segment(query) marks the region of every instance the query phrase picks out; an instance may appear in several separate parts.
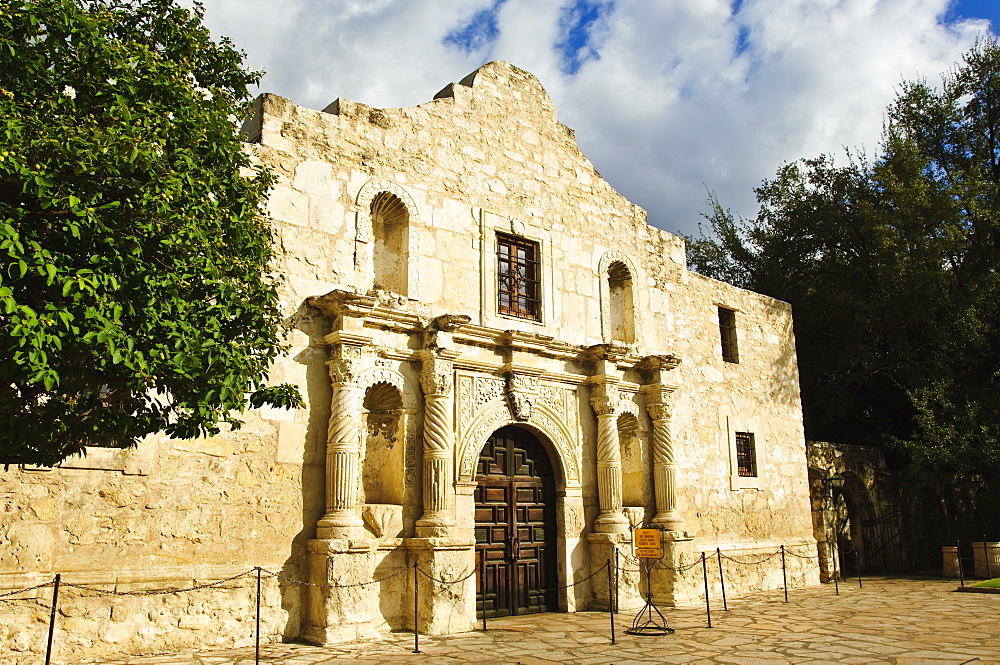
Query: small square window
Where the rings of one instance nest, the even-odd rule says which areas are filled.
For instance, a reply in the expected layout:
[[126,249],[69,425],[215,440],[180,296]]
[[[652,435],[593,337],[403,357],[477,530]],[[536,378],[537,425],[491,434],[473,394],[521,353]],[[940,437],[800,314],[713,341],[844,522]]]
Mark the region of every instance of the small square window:
[[737,464],[737,474],[741,477],[757,477],[757,472],[756,454],[755,447],[754,434],[747,432],[736,432],[735,437]]
[[497,233],[498,281],[498,310],[500,314],[539,321],[541,317],[540,298],[540,290],[539,247],[538,243],[513,236]]
[[718,314],[721,340],[722,356],[724,361],[731,363],[739,363],[735,317],[736,311],[722,307],[718,307]]

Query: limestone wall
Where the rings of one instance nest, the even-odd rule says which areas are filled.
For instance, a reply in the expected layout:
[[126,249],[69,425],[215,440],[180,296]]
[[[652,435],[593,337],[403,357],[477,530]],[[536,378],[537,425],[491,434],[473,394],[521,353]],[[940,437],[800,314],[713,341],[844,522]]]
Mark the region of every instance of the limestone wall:
[[[302,487],[317,472],[310,448],[299,440],[297,461],[288,459],[276,444],[280,422],[249,414],[244,429],[204,440],[176,441],[152,436],[131,452],[92,449],[86,457],[70,459],[57,469],[23,469],[15,466],[2,473],[0,492],[4,508],[0,530],[0,592],[50,581],[58,571],[63,583],[86,585],[101,591],[141,593],[159,589],[182,589],[231,577],[257,566],[300,580],[304,540],[315,521],[316,506],[303,496]],[[220,648],[249,643],[254,612],[253,582],[246,578],[216,588],[165,595],[111,596],[64,586],[60,592],[60,610],[55,655],[63,663],[113,654],[152,653],[198,644]],[[36,662],[44,651],[51,589],[43,589],[17,600],[0,601],[0,652],[5,662]],[[263,634],[269,641],[299,634],[300,590],[294,587],[279,588],[274,579],[266,579]]]

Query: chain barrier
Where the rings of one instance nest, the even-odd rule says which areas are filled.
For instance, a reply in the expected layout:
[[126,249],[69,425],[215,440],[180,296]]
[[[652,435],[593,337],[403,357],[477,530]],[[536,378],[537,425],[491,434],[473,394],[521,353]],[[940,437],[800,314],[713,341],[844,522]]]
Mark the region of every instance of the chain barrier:
[[459,579],[452,581],[440,580],[434,577],[417,566],[416,570],[426,578],[436,583],[443,585],[450,585],[462,583],[474,576],[476,572],[476,568],[473,568],[470,572]]
[[748,560],[744,557],[743,559],[727,555],[728,554],[721,554],[721,558],[739,565],[746,565],[750,566],[763,564],[781,555],[781,548],[769,554],[761,555],[756,560]]
[[[676,572],[685,572],[700,564],[700,559],[696,559],[691,564],[678,567],[674,567],[667,564],[661,560],[657,560],[650,568],[654,568]],[[620,571],[631,573],[638,573],[645,569],[641,568],[642,562],[639,558],[631,556],[626,553],[620,553],[626,564],[630,563],[641,567],[637,568],[618,567]]]
[[602,566],[586,577],[571,583],[548,588],[542,588],[537,590],[541,592],[548,592],[571,588],[591,579],[603,571],[609,568],[609,561],[602,565]]
[[256,570],[250,570],[225,579],[181,589],[164,589],[133,591],[123,591],[100,589],[92,586],[62,582],[60,586],[73,588],[94,593],[98,595],[115,596],[133,596],[140,597],[164,595],[175,593],[182,593],[195,591],[208,588],[216,588],[233,581],[254,574]]
[[283,575],[280,573],[262,569],[262,572],[268,575],[293,584],[317,588],[333,588],[342,589],[363,587],[381,583],[406,574],[409,570],[403,569],[379,579],[349,584],[320,584],[296,580]]
[[50,581],[30,587],[16,590],[4,593],[0,593],[0,599],[21,600],[30,600],[26,598],[24,599],[8,598],[10,597],[19,594],[39,589],[53,586],[54,582]]

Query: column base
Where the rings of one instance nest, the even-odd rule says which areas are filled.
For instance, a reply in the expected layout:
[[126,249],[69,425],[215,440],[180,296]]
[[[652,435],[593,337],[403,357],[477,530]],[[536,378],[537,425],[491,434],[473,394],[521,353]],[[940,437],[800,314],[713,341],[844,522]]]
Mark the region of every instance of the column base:
[[351,641],[377,639],[379,635],[374,626],[371,608],[378,607],[378,585],[350,586],[373,580],[376,554],[373,541],[368,543],[341,539],[315,539],[309,541],[309,581],[317,586],[308,587],[308,626],[303,636],[306,641],[319,645],[330,645]]
[[668,531],[682,533],[682,520],[679,515],[672,511],[662,513],[657,513],[652,520],[653,524],[662,527]]
[[602,513],[595,519],[593,527],[594,532],[599,533],[605,533],[628,534],[630,531],[630,522],[621,511],[611,511]]
[[340,539],[361,540],[368,537],[364,522],[356,510],[344,510],[325,514],[317,523],[316,539],[321,540],[336,540]]
[[417,538],[448,538],[454,535],[453,530],[456,522],[450,514],[445,514],[439,513],[426,515],[417,520],[415,524],[415,530]]

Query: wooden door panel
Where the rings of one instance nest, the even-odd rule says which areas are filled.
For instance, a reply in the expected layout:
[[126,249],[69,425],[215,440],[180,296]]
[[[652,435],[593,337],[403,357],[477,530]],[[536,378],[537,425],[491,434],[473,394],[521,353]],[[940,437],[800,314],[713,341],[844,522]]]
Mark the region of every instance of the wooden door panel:
[[549,459],[539,442],[527,432],[516,427],[505,427],[495,433],[484,446],[477,468],[475,527],[480,590],[477,596],[477,612],[485,612],[487,617],[547,611],[554,608],[556,594],[551,590],[555,585],[555,544],[545,539],[554,535],[554,480]]

